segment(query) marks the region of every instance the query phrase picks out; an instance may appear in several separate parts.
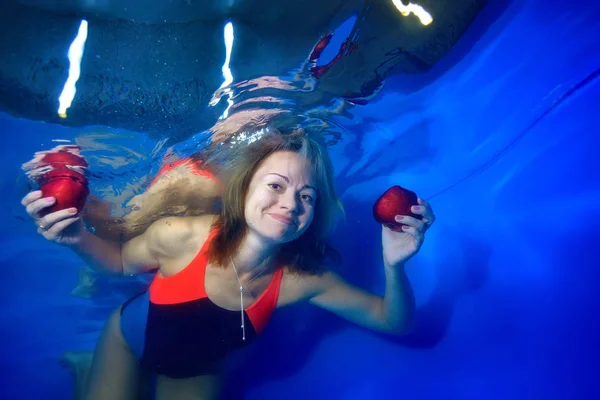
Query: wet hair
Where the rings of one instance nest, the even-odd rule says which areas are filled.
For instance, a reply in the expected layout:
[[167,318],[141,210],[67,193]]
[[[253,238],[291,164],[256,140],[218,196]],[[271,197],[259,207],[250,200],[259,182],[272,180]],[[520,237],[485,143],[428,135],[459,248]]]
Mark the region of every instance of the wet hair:
[[220,213],[212,227],[218,230],[208,250],[209,260],[217,265],[226,266],[230,264],[230,258],[238,249],[247,231],[245,216],[245,201],[251,181],[256,171],[268,156],[276,152],[283,151],[298,153],[307,159],[313,170],[318,193],[314,208],[314,216],[312,222],[305,232],[298,238],[281,246],[280,260],[294,272],[305,273],[319,273],[328,258],[339,263],[339,253],[327,243],[327,237],[337,221],[344,213],[343,206],[335,191],[333,167],[325,146],[316,139],[309,136],[300,130],[285,135],[274,129],[265,129],[247,139],[247,143],[235,145],[236,150],[226,151],[228,159],[222,166],[223,175],[220,180],[224,184]]
[[124,217],[117,220],[120,233],[119,241],[124,242],[145,232],[150,225],[157,220],[171,216],[197,216],[217,213],[219,209],[220,198],[216,196],[212,197],[208,197],[198,196],[194,188],[199,180],[191,177],[180,178],[169,184],[161,190],[152,193],[153,198],[158,200],[151,207],[143,206],[139,211],[134,214],[129,214]]

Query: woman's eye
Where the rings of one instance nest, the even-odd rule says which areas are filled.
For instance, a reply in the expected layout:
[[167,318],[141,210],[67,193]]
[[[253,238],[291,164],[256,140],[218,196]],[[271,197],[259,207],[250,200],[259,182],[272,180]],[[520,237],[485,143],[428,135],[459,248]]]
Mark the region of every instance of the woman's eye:
[[275,190],[277,190],[281,189],[281,185],[280,185],[276,183],[270,183],[269,186],[270,187]]
[[303,200],[308,202],[311,203],[313,202],[313,197],[309,195],[302,195],[302,198]]

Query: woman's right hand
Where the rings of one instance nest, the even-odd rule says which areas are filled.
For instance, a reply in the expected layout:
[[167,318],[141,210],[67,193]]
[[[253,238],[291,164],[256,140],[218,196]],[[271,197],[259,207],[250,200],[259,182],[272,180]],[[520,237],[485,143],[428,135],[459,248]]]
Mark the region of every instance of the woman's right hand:
[[63,245],[70,246],[78,244],[81,239],[81,234],[83,230],[83,223],[80,214],[76,208],[71,208],[50,213],[42,217],[38,213],[45,208],[53,205],[57,199],[50,197],[42,198],[42,192],[39,190],[28,193],[21,202],[29,216],[33,219],[38,228],[38,233],[48,240]]

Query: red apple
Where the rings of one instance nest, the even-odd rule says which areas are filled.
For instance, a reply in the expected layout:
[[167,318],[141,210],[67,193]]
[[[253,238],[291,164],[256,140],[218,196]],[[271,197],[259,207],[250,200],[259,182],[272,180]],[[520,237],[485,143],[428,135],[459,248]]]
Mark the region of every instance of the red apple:
[[42,177],[43,182],[41,187],[42,197],[54,197],[57,201],[50,207],[44,208],[39,214],[43,216],[49,213],[67,209],[73,207],[79,211],[83,210],[89,191],[86,177],[67,168],[60,168],[49,172]]
[[88,167],[86,160],[82,157],[65,150],[61,150],[56,152],[45,154],[41,161],[41,162],[45,164],[49,164],[53,166],[53,167],[57,167],[66,165],[84,167]]
[[38,180],[40,183],[40,185],[43,185],[49,181],[56,178],[69,178],[82,184],[87,186],[87,178],[80,173],[71,169],[61,166],[59,166],[54,168],[50,171],[42,175]]
[[409,190],[396,185],[388,189],[375,203],[373,209],[373,215],[376,221],[396,231],[401,231],[402,224],[395,221],[395,215],[405,215],[414,217],[418,219],[422,219],[422,216],[411,212],[411,206],[418,205],[417,196],[415,192]]

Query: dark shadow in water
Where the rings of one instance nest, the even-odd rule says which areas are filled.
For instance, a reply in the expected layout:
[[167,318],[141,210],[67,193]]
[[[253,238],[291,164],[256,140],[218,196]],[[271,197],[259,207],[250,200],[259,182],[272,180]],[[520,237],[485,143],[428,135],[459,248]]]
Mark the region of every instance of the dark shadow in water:
[[[285,379],[299,372],[315,350],[326,338],[347,327],[349,323],[324,311],[303,303],[277,312],[264,335],[234,363],[230,367],[226,376],[223,399],[243,399],[243,393],[265,381]],[[449,237],[454,243],[447,248],[438,250],[451,252],[438,258],[442,261],[435,267],[437,283],[430,300],[418,310],[418,321],[414,332],[402,338],[384,337],[402,346],[425,349],[434,347],[444,338],[452,317],[454,305],[462,295],[479,290],[487,282],[489,261],[491,253],[490,246],[464,232],[444,227],[445,237]],[[344,267],[339,271],[349,282],[367,289],[382,293],[384,285],[381,268],[380,228],[372,218],[370,204],[347,202],[348,219],[353,223],[341,225],[333,241],[337,249],[343,249]],[[418,258],[413,261],[413,268],[419,268]]]
[[451,238],[456,245],[455,253],[445,257],[438,257],[442,260],[435,265],[436,286],[430,299],[423,305],[419,307],[415,329],[411,334],[401,338],[394,339],[394,341],[412,348],[433,348],[444,338],[452,317],[453,309],[456,302],[462,295],[474,292],[482,288],[488,278],[489,272],[489,264],[492,251],[490,246],[479,239],[460,231],[453,232],[445,226],[444,232],[449,231],[444,236]]

